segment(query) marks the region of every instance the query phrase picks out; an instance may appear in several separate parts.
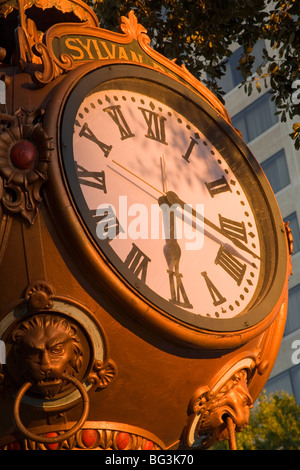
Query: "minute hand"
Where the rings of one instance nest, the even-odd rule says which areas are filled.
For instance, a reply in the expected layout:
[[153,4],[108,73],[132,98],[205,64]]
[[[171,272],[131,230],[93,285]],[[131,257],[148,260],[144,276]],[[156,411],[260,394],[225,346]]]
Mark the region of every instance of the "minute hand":
[[250,254],[255,258],[260,259],[260,257],[251,250],[239,240],[234,237],[232,237],[226,233],[219,227],[215,224],[199,213],[194,209],[190,206],[181,200],[177,194],[169,190],[166,194],[166,198],[169,205],[178,204],[185,211],[190,213],[194,217],[201,221],[207,226],[211,228],[225,237],[231,241],[235,246],[244,251]]

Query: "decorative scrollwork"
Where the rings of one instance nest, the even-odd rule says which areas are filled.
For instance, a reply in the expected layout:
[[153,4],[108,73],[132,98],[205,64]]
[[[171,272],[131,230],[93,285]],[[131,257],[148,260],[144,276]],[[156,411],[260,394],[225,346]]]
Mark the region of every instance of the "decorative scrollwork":
[[[77,431],[73,437],[64,438],[64,431],[51,431],[44,434],[39,441],[30,439],[21,439],[2,446],[0,450],[13,450],[15,449],[30,450],[103,450],[107,451],[112,450],[116,451],[123,450],[161,450],[165,449],[165,445],[154,435],[142,429],[123,424],[102,422],[86,422],[82,429]],[[47,440],[52,438],[52,442],[47,443]],[[45,442],[42,442],[44,437]]]
[[111,361],[107,363],[103,363],[103,362],[99,360],[95,360],[92,371],[87,378],[87,382],[97,389],[103,389],[107,387],[116,377],[117,371],[115,364]]
[[202,391],[198,398],[191,403],[192,411],[202,417],[198,424],[198,432],[205,434],[213,431],[220,437],[225,429],[224,422],[224,416],[231,416],[235,424],[237,431],[240,431],[247,426],[249,418],[249,409],[252,407],[253,403],[247,387],[247,370],[240,370],[233,375],[221,388],[215,392],[211,392],[210,390]]
[[28,309],[33,312],[40,310],[48,310],[52,308],[53,304],[51,297],[53,294],[53,290],[52,286],[48,283],[44,281],[40,281],[33,284],[27,287],[25,294],[25,299],[28,303]]
[[[74,60],[69,54],[65,53],[58,55],[53,51],[53,43],[54,39],[59,39],[67,35],[81,35],[98,39],[102,39],[115,42],[121,45],[128,45],[134,41],[138,41],[142,47],[149,47],[150,43],[150,38],[148,37],[146,28],[139,23],[133,11],[130,11],[128,17],[122,16],[120,20],[120,29],[121,33],[115,33],[99,28],[91,27],[88,22],[74,25],[74,24],[55,25],[46,32],[43,40],[37,39],[32,44],[31,50],[36,59],[30,62],[42,63],[42,69],[29,67],[28,71],[36,85],[43,86],[56,78],[60,75],[73,69],[85,60]],[[27,33],[26,38],[29,38]]]
[[[137,18],[132,10],[128,13],[128,17],[123,16],[121,17],[120,26],[121,31],[126,35],[132,39],[138,39],[141,34],[143,33],[147,34],[147,29],[142,25],[138,22]],[[151,40],[148,37],[149,41]]]
[[[82,21],[87,21],[93,26],[98,26],[98,21],[96,16],[91,9],[80,0],[26,0],[22,6],[24,10],[30,9],[32,7],[40,8],[44,10],[48,8],[54,8],[64,13],[73,13]],[[15,9],[19,9],[20,1],[14,0],[4,1],[0,1],[0,16],[5,18]]]
[[37,42],[32,49],[35,55],[40,58],[41,62],[43,65],[43,71],[37,70],[32,73],[32,79],[37,85],[42,86],[50,82],[63,73],[74,68],[74,62],[71,57],[66,54],[62,54],[60,57],[60,61],[52,56],[48,48],[45,44],[41,42]]
[[40,41],[40,35],[35,24],[33,20],[29,19],[26,19],[25,15],[21,14],[22,21],[20,26],[18,26],[16,31],[18,40],[17,39],[18,54],[19,64],[22,70],[26,70],[27,63],[40,64],[41,62],[37,55],[33,52],[32,48],[36,43]]
[[0,114],[0,201],[4,210],[12,214],[20,213],[31,225],[34,221],[41,201],[40,189],[47,179],[47,173],[52,151],[51,140],[47,135],[40,122],[43,113],[41,110],[32,112],[20,107],[13,116],[6,114]]
[[256,358],[242,361],[225,374],[214,387],[203,386],[198,389],[190,400],[189,407],[189,416],[188,423],[183,434],[183,443],[189,448],[194,447],[199,448],[208,448],[213,442],[229,439],[227,419],[231,420],[233,428],[236,432],[242,431],[248,424],[253,401],[248,389],[248,381],[255,368],[260,375],[265,372],[267,365],[259,362],[259,356]]

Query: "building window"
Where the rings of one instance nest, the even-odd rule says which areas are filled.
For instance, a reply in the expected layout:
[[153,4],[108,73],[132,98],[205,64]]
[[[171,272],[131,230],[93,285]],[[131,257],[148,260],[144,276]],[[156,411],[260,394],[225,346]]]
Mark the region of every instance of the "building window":
[[298,220],[296,212],[295,212],[284,218],[284,223],[289,222],[289,227],[290,227],[292,231],[293,241],[293,250],[294,254],[297,253],[300,249],[300,234]]
[[300,284],[297,285],[289,290],[288,307],[288,311],[286,323],[285,327],[284,336],[300,328]]
[[243,49],[244,48],[240,47],[231,55],[228,61],[225,66],[225,74],[221,78],[217,80],[218,84],[222,89],[226,94],[236,86],[240,84],[243,78],[241,72],[237,68],[239,64],[239,60],[243,53]]
[[[221,79],[217,80],[218,84],[226,94],[242,82],[243,78],[241,72],[238,67],[239,67],[239,61],[243,55],[243,47],[239,47],[230,57],[226,63],[225,68],[225,75],[223,75]],[[251,54],[255,57],[254,64],[253,62],[252,70],[255,71],[262,64],[263,49],[265,46],[264,40],[259,40],[255,45]]]
[[266,175],[269,181],[274,192],[275,193],[282,189],[290,183],[290,181],[286,159],[284,148],[269,158],[261,164],[262,168]]
[[278,115],[275,115],[276,111],[276,107],[274,101],[271,100],[271,94],[266,93],[232,118],[232,122],[233,126],[241,131],[245,142],[249,142],[274,125],[278,122]]

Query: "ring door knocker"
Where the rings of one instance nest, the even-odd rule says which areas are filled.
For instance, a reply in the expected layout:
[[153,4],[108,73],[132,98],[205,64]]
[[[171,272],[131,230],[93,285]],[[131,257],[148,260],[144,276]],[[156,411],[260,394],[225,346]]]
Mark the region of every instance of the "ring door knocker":
[[87,393],[84,387],[80,381],[74,377],[67,374],[62,374],[61,378],[66,381],[71,383],[77,388],[81,395],[83,403],[83,407],[82,414],[80,418],[76,424],[69,430],[57,436],[51,437],[40,436],[33,433],[28,430],[23,424],[20,417],[20,413],[19,413],[21,401],[26,392],[34,385],[30,382],[26,382],[19,390],[17,395],[15,399],[13,410],[13,416],[15,424],[18,429],[24,436],[33,441],[45,444],[59,443],[73,436],[76,432],[80,430],[87,418],[89,410],[89,398]]

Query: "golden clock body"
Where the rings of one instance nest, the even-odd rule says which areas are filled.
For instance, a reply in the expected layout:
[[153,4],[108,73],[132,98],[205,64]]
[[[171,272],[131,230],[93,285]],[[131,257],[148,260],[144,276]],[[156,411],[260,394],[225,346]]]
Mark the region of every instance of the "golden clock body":
[[[194,83],[157,70],[153,66],[118,59],[88,61],[38,87],[34,86],[30,74],[9,68],[2,72],[7,75],[7,111],[1,115],[1,252],[1,297],[0,334],[6,345],[7,363],[2,370],[0,444],[2,448],[52,448],[147,449],[206,448],[216,440],[229,438],[225,420],[230,415],[238,432],[248,423],[249,409],[262,391],[276,358],[285,325],[291,243],[290,233],[283,223],[273,194],[258,164],[230,123],[227,113],[203,87],[195,89]],[[189,164],[202,143],[204,164],[208,157],[223,173],[202,181],[208,202],[212,203],[225,192],[224,181],[231,184],[229,192],[238,184],[248,202],[243,214],[253,215],[246,232],[237,233],[247,222],[234,215],[216,212],[212,225],[219,229],[218,236],[225,237],[212,254],[211,263],[201,267],[201,259],[193,277],[198,276],[199,292],[193,287],[193,299],[206,295],[205,309],[192,309],[190,284],[184,284],[188,274],[182,270],[176,298],[150,284],[150,268],[134,272],[124,260],[116,262],[113,241],[98,241],[89,221],[92,209],[82,190],[91,180],[81,162],[75,163],[72,146],[82,138],[87,152],[94,145],[106,171],[113,157],[114,142],[104,141],[106,136],[96,135],[87,118],[97,105],[92,100],[84,113],[85,100],[94,89],[100,94],[97,98],[101,115],[106,117],[121,141],[137,138],[137,122],[145,126],[140,147],[141,158],[148,159],[146,142],[162,146],[157,164],[171,146],[167,126],[173,116],[175,136],[184,125],[185,139],[183,147],[178,142],[178,165]],[[154,249],[149,245],[148,257],[156,267],[157,276],[170,289],[172,280],[179,281],[163,257],[154,258]],[[43,357],[45,370],[49,350],[60,357],[52,371],[41,378],[34,365],[34,359]],[[34,145],[35,161],[13,156],[12,145],[25,141]],[[132,162],[119,159],[118,171],[136,184],[143,185],[148,171],[137,181],[134,167],[123,169]],[[227,303],[229,288],[222,289],[222,277],[230,280],[237,294]],[[224,245],[234,270],[217,254]],[[250,238],[250,223],[255,226],[251,232],[260,242],[260,250]],[[155,199],[170,194],[162,185]],[[208,271],[217,266],[221,273],[218,279]],[[241,307],[246,294],[246,284],[255,286]],[[64,352],[57,347],[59,335],[64,338]],[[213,214],[208,211],[204,221],[212,221]],[[131,110],[137,113],[131,121],[127,117]],[[83,143],[76,160],[86,151]],[[259,275],[250,275],[259,265]],[[103,169],[94,169],[98,178]],[[237,251],[228,253],[228,244]],[[29,383],[26,392],[22,389],[23,383]],[[182,248],[180,266],[185,254]],[[45,339],[36,344],[43,333]],[[161,65],[170,65],[164,58]],[[178,180],[185,174],[178,171]],[[208,310],[209,301],[215,308]],[[138,98],[141,103],[132,108]]]

